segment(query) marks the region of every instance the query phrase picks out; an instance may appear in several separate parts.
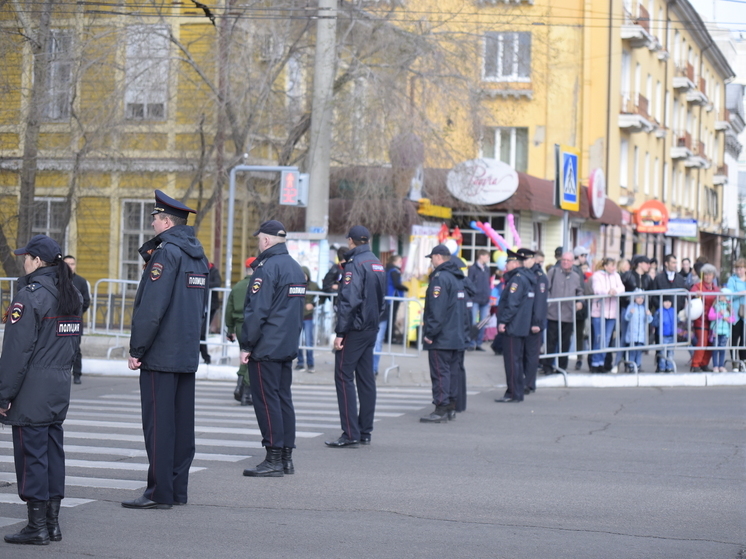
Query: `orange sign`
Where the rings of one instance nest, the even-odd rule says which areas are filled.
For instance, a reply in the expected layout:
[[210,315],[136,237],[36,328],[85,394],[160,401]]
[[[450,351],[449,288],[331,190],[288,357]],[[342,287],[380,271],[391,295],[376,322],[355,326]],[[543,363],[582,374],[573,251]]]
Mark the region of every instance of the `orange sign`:
[[666,233],[668,227],[669,215],[667,207],[662,202],[655,200],[650,200],[643,203],[634,213],[634,222],[638,233]]

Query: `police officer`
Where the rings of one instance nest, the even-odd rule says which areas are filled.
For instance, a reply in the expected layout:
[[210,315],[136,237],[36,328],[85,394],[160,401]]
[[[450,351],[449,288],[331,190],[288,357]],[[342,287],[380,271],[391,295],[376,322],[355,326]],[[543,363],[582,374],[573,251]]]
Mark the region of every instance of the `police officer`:
[[134,301],[130,345],[129,369],[140,370],[141,409],[145,444],[149,462],[146,491],[136,500],[122,502],[123,507],[137,509],[170,509],[173,504],[182,505],[187,503],[188,477],[195,450],[194,416],[195,410],[195,375],[199,362],[200,327],[208,305],[208,262],[202,246],[195,236],[194,229],[186,225],[188,214],[197,212],[156,189],[152,226],[157,235],[138,250],[146,263]]
[[[543,333],[546,328],[548,289],[548,279],[540,263],[534,262],[531,268],[525,268],[533,275],[532,284],[533,290],[535,294],[532,315],[531,328],[526,340],[524,350],[524,375],[525,379],[524,394],[529,394],[536,391],[536,378],[539,365],[539,358],[543,337]],[[526,258],[524,265],[531,262],[535,252],[521,248],[516,252]]]
[[420,418],[421,423],[441,423],[449,421],[449,411],[455,415],[459,390],[461,360],[467,343],[466,293],[464,287],[464,274],[451,259],[450,251],[442,244],[435,247],[427,257],[431,259],[433,270],[430,276],[426,294],[423,318],[423,341],[427,350],[435,409],[428,415]]
[[7,543],[45,545],[61,539],[58,516],[65,489],[65,466],[62,425],[69,407],[71,367],[80,345],[82,297],[73,285],[71,269],[63,262],[59,245],[46,235],[36,235],[24,247],[13,251],[17,255],[24,255],[23,269],[26,275],[18,279],[18,290],[3,320],[5,324],[2,355],[0,359],[0,423],[11,425],[18,492],[21,499],[27,503],[28,525],[17,534],[4,536]]
[[[349,251],[345,256],[344,271],[337,301],[336,337],[334,342],[335,356],[335,382],[339,406],[342,434],[337,440],[324,442],[331,448],[356,447],[360,444],[370,444],[375,411],[376,389],[373,365],[373,352],[381,315],[385,309],[386,277],[384,267],[371,251],[369,245],[370,233],[364,226],[351,227],[347,237]],[[355,385],[360,403],[359,414],[355,392]]]
[[291,394],[292,362],[297,355],[302,327],[306,290],[306,279],[300,265],[288,254],[285,227],[280,221],[271,220],[263,223],[253,235],[258,237],[260,254],[252,264],[254,271],[246,297],[243,324],[239,341],[241,346],[241,362],[247,364],[254,408],[266,453],[265,460],[252,469],[243,470],[243,475],[253,477],[281,477],[285,474],[293,474],[292,451],[295,446],[295,414]]
[[499,333],[505,336],[503,351],[507,388],[505,395],[495,401],[501,403],[509,402],[513,403],[522,402],[524,398],[524,355],[525,341],[531,330],[534,294],[531,278],[531,273],[527,268],[533,267],[533,255],[529,257],[507,250],[508,259],[506,265],[505,286],[499,302],[497,320]]

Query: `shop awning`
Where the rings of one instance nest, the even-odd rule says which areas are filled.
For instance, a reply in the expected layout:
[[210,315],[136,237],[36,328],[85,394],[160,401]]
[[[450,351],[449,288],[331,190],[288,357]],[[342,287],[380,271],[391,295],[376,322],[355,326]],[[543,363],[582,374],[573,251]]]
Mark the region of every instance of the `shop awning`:
[[[511,212],[522,211],[531,211],[559,217],[563,216],[563,211],[556,208],[553,203],[554,191],[554,181],[539,178],[523,173],[518,173],[519,183],[516,193],[504,202],[489,207],[490,210],[498,210]],[[590,215],[587,187],[582,186],[580,212],[570,212],[571,218],[578,218],[588,220],[597,221],[607,225],[622,225],[622,212],[620,207],[610,199],[606,198],[604,213],[600,219],[594,219]]]

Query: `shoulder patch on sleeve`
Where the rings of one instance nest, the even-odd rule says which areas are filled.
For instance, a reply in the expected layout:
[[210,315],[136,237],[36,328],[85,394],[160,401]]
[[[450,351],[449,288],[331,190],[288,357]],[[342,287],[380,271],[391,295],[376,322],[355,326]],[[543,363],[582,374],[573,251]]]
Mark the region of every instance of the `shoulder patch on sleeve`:
[[510,293],[514,293],[517,289],[518,285],[517,282],[512,282],[509,289]]
[[205,289],[207,286],[207,275],[203,274],[187,273],[187,288],[192,288]]
[[154,263],[150,271],[150,277],[151,281],[155,281],[159,279],[162,275],[163,269],[163,265],[160,263]]
[[251,287],[251,293],[253,294],[257,293],[260,289],[262,285],[263,279],[261,278],[257,278],[253,280]]
[[372,270],[375,272],[381,272],[381,273],[385,271],[383,266],[380,264],[373,264],[372,266]]
[[433,296],[434,298],[438,298],[440,296],[441,292],[441,286],[434,286],[433,289]]
[[344,279],[343,280],[345,285],[347,285],[351,282],[352,278],[352,271],[346,271],[344,275]]
[[11,307],[9,315],[11,324],[17,323],[21,318],[23,314],[24,310],[24,306],[22,303],[16,302]]
[[305,297],[306,291],[306,285],[288,285],[288,297]]

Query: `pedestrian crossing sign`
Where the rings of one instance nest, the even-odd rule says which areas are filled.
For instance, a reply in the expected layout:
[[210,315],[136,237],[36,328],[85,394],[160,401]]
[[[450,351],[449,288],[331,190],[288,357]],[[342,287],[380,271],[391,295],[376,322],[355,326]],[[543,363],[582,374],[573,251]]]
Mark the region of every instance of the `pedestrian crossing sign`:
[[579,174],[578,171],[580,152],[572,147],[560,145],[559,150],[557,174],[558,183],[557,188],[557,196],[559,208],[564,210],[580,212],[580,185],[578,179]]

